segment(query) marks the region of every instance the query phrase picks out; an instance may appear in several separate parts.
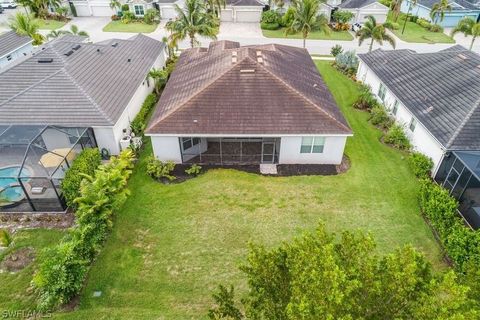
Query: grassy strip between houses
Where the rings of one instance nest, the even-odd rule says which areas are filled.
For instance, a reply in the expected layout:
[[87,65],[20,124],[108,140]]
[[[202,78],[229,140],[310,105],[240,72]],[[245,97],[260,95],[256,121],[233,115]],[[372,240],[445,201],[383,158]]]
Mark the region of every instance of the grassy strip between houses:
[[[408,21],[406,25],[404,33],[402,35],[402,31],[404,24],[406,15],[401,14],[397,22],[401,27],[397,30],[391,30],[396,36],[402,40],[407,42],[418,43],[455,43],[454,39],[442,32],[432,32],[422,27],[416,23]],[[391,14],[389,14],[389,19],[391,18]]]
[[127,24],[124,23],[120,21],[112,21],[106,25],[103,29],[104,32],[116,32],[139,33],[150,33],[155,31],[158,26],[158,24],[148,24],[141,22],[131,22]]
[[[348,139],[346,150],[352,165],[348,172],[335,176],[268,177],[225,169],[212,170],[196,178],[179,184],[163,185],[154,181],[145,174],[146,158],[152,151],[148,144],[130,180],[129,187],[132,193],[122,210],[116,214],[113,231],[91,271],[77,310],[70,312],[57,312],[54,316],[59,319],[205,319],[207,311],[212,303],[211,294],[220,282],[234,284],[240,295],[246,290],[245,279],[237,267],[245,260],[249,240],[273,246],[316,227],[319,221],[323,221],[329,230],[358,229],[370,231],[376,238],[379,252],[384,253],[406,243],[411,243],[425,254],[437,268],[444,268],[438,246],[421,216],[417,199],[419,188],[418,183],[408,168],[404,154],[379,142],[380,132],[367,122],[367,114],[350,108],[359,93],[356,84],[338,72],[326,61],[316,61],[319,69],[354,131],[354,137]],[[17,282],[19,275],[2,274],[0,280],[8,289],[0,289],[0,310],[32,306],[32,299],[24,296],[34,268],[30,267],[22,275],[22,281]],[[56,239],[57,231],[36,231],[51,234],[49,240]],[[29,238],[29,244],[37,240],[33,230]],[[94,291],[102,291],[101,297],[93,297]]]
[[[353,36],[347,31],[333,31],[328,35],[322,32],[315,31],[310,33],[307,39],[314,40],[330,40],[349,41],[353,40]],[[302,35],[299,33],[291,35],[285,36],[285,28],[281,28],[277,30],[262,30],[263,36],[269,38],[285,38],[298,39],[302,39]]]
[[[238,266],[245,258],[247,243],[252,240],[272,246],[314,228],[321,219],[331,231],[358,228],[371,231],[377,240],[379,252],[386,252],[402,244],[411,243],[424,252],[437,267],[441,267],[439,248],[430,231],[420,216],[417,198],[419,185],[409,170],[403,153],[379,143],[380,133],[367,123],[367,114],[350,108],[358,93],[358,86],[332,68],[328,62],[316,62],[320,70],[355,132],[355,136],[349,140],[346,151],[352,162],[352,167],[347,173],[337,176],[267,177],[225,169],[213,170],[197,178],[180,184],[164,185],[155,182],[145,174],[146,156],[152,151],[149,146],[140,161],[130,182],[132,194],[123,209],[117,216],[112,234],[91,272],[78,309],[74,312],[56,315],[63,319],[117,318],[128,319],[204,319],[211,302],[211,293],[219,283],[233,283],[241,294],[247,286]],[[94,291],[102,291],[102,297],[93,297]]]
[[39,19],[35,19],[35,20],[39,25],[39,29],[46,30],[55,30],[63,27],[66,23],[66,22],[54,20]]

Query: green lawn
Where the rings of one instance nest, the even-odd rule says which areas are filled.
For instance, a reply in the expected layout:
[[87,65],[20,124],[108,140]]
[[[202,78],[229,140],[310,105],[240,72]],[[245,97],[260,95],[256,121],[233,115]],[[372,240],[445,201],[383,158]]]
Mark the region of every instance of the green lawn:
[[112,21],[106,25],[103,29],[104,32],[118,32],[141,33],[150,33],[156,30],[158,24],[153,24],[151,25],[140,22],[132,22],[127,24],[123,23],[120,21]]
[[53,20],[39,19],[35,19],[39,24],[39,29],[50,30],[55,30],[63,27],[66,23],[66,22],[59,21]]
[[[320,61],[317,65],[356,134],[348,140],[346,151],[353,165],[347,173],[335,176],[268,177],[225,169],[217,169],[181,184],[163,185],[152,180],[145,173],[145,158],[152,151],[149,144],[137,166],[129,184],[132,194],[121,211],[116,216],[114,229],[92,270],[76,311],[56,314],[60,319],[203,319],[212,303],[211,294],[219,283],[230,283],[235,285],[240,294],[247,289],[244,278],[237,267],[245,259],[247,243],[253,241],[273,246],[313,228],[322,220],[331,231],[359,228],[371,232],[377,240],[379,252],[383,253],[403,244],[411,243],[425,253],[435,266],[442,268],[439,248],[430,231],[420,216],[417,202],[418,184],[406,165],[405,154],[379,143],[380,132],[367,123],[367,114],[350,107],[358,93],[358,88],[352,81],[335,71],[328,62]],[[103,291],[99,299],[92,296],[94,291]]]
[[37,256],[37,261],[35,261],[24,269],[14,274],[8,273],[0,273],[0,318],[4,310],[20,310],[31,309],[35,300],[35,296],[30,287],[33,273],[38,263],[38,254],[42,248],[52,245],[58,242],[63,235],[63,232],[54,230],[29,230],[16,233],[13,238],[13,244],[7,251],[0,253],[0,262],[8,254],[18,249],[26,247],[30,247],[34,249]]
[[[328,36],[322,32],[315,31],[310,33],[307,39],[316,40],[333,40],[348,41],[353,40],[353,36],[347,31],[332,31]],[[285,38],[285,27],[277,30],[262,30],[263,36],[270,38]],[[302,35],[299,33],[292,35],[288,35],[287,39],[288,38],[297,39],[302,39]]]
[[442,32],[431,32],[417,24],[409,21],[406,25],[404,33],[402,35],[402,31],[405,20],[406,15],[401,15],[398,20],[400,27],[398,30],[391,30],[394,34],[402,40],[407,42],[420,43],[455,43],[454,39]]

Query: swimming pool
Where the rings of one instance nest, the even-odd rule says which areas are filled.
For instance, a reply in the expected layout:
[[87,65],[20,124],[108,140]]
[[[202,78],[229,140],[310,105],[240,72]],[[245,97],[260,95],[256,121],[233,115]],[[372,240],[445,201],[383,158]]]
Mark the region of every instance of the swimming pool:
[[[0,198],[5,200],[10,203],[22,200],[24,198],[24,194],[22,188],[18,184],[18,180],[17,178],[21,168],[20,166],[12,166],[10,167],[0,168]],[[30,171],[26,167],[22,172],[22,177],[30,177],[31,175]],[[24,179],[21,180],[24,181]]]

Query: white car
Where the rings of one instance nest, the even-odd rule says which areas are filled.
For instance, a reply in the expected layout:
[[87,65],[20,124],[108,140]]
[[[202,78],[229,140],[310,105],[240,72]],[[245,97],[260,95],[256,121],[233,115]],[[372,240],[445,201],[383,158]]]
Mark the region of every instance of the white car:
[[17,7],[17,3],[16,2],[11,0],[6,0],[8,1],[3,1],[0,3],[2,7],[2,8],[7,9],[12,9]]

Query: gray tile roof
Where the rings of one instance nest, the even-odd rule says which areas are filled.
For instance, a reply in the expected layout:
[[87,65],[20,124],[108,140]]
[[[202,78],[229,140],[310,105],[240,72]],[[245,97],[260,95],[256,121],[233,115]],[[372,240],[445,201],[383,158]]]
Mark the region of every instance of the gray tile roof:
[[[452,11],[459,10],[479,10],[480,6],[479,5],[469,1],[465,0],[455,0],[453,1],[449,1],[449,2],[452,7]],[[438,0],[418,0],[417,3],[424,6],[428,8],[432,8],[432,6],[436,3],[438,3]]]
[[453,150],[480,150],[480,56],[460,46],[455,46],[449,49],[434,53],[416,53],[410,50],[404,50],[384,51],[379,49],[367,54],[359,54],[360,59],[366,63],[388,88],[415,116],[446,149]]
[[378,2],[377,0],[346,0],[337,7],[344,8],[362,8],[373,3]]
[[226,1],[227,5],[236,6],[260,6],[262,7],[266,5],[260,1],[254,0],[228,0]]
[[31,38],[27,36],[21,36],[17,34],[17,33],[13,31],[11,31],[4,33],[0,34],[0,58],[4,57],[5,56],[19,48],[33,41]]
[[[80,43],[69,37],[58,39],[47,45],[39,52],[30,58],[0,73],[0,124],[41,124],[87,126],[109,126],[115,124],[133,96],[164,47],[163,43],[142,35],[138,35],[127,40],[114,40],[118,45],[114,47],[110,44],[89,44],[81,43],[77,51],[73,48]],[[39,59],[53,58],[52,63],[39,63]],[[64,54],[73,51],[70,56]]]
[[305,49],[275,44],[240,47],[239,43],[228,41],[211,42],[210,48],[200,48],[188,49],[182,53],[162,95],[147,130],[151,134],[342,134],[350,134],[351,130],[308,53]]

